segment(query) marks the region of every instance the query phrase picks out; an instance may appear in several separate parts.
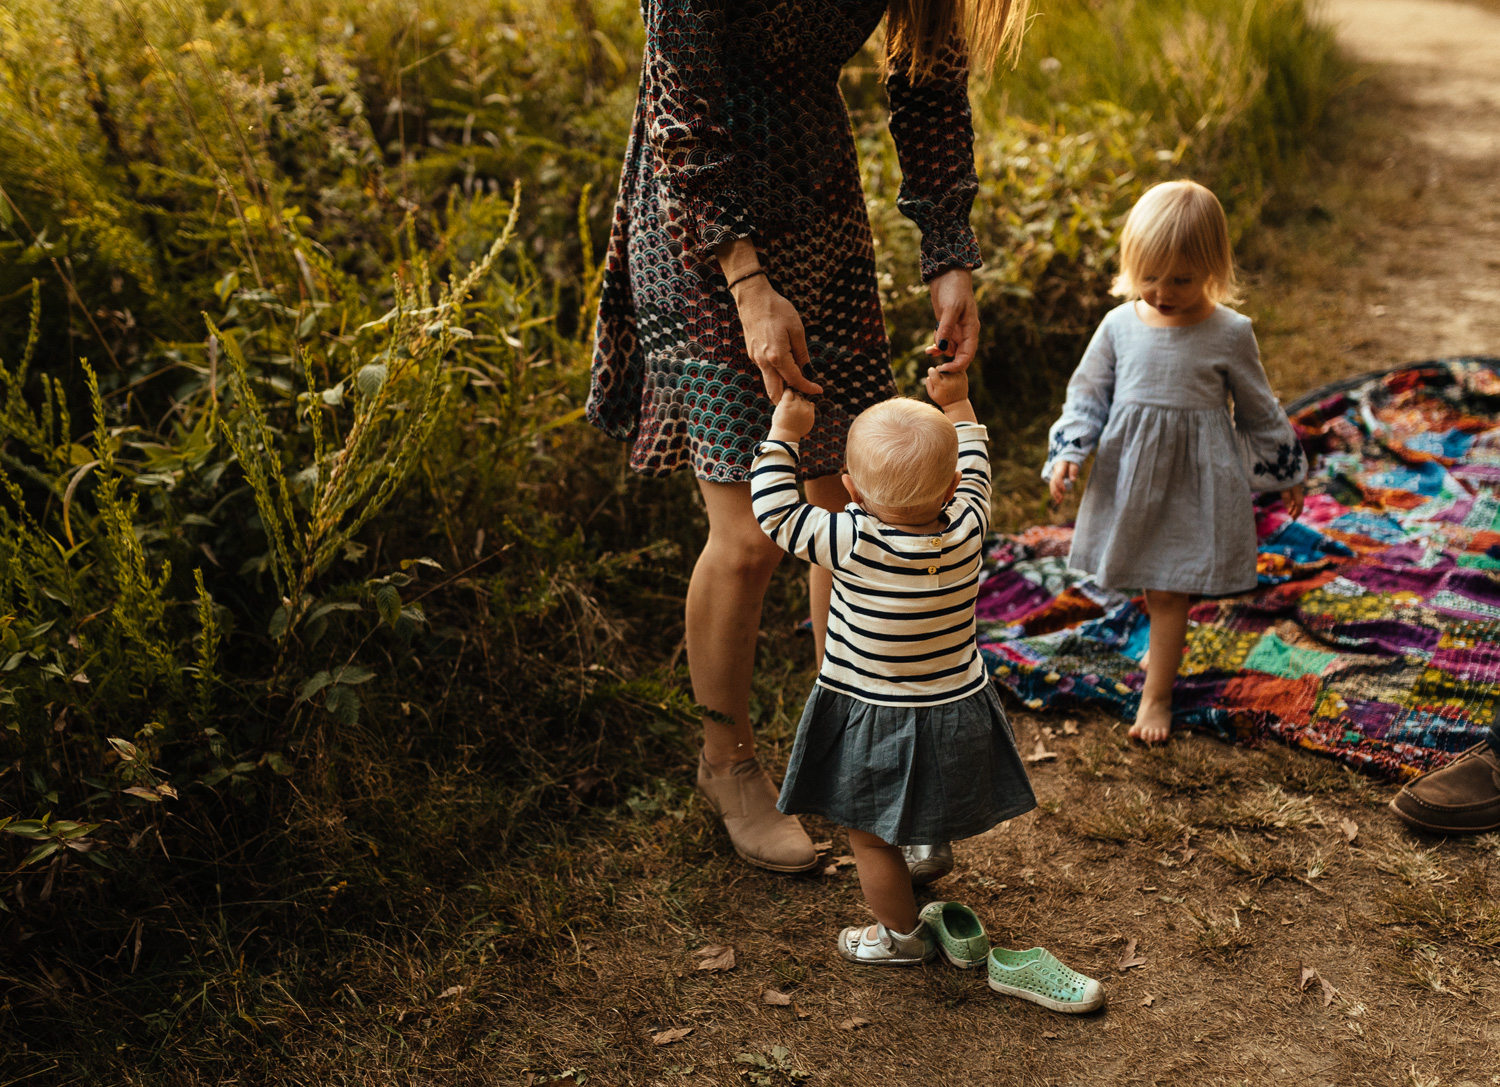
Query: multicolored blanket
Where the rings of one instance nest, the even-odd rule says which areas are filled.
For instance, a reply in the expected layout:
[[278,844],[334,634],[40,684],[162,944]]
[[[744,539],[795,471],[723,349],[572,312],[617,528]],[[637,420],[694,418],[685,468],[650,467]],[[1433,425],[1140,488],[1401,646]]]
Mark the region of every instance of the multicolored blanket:
[[[1420,364],[1332,385],[1292,405],[1288,411],[1311,458],[1306,510],[1293,522],[1274,495],[1258,508],[1259,588],[1236,597],[1203,600],[1192,608],[1187,652],[1174,695],[1175,724],[1243,742],[1273,736],[1392,778],[1408,778],[1444,762],[1485,735],[1500,705],[1500,358],[1459,358]],[[1033,709],[1088,702],[1133,719],[1144,677],[1139,667],[1150,629],[1143,598],[1104,590],[1065,566],[1072,528],[1043,526],[992,543],[978,603],[980,646],[992,673]]]

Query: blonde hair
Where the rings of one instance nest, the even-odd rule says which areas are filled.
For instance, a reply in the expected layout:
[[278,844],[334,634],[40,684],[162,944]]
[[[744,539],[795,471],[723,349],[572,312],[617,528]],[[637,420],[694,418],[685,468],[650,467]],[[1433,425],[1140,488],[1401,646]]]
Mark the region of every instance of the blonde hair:
[[1153,275],[1163,275],[1178,261],[1207,278],[1205,293],[1212,303],[1237,303],[1238,289],[1226,216],[1218,199],[1209,189],[1191,180],[1162,182],[1149,189],[1130,211],[1120,241],[1120,269],[1111,293],[1129,299],[1139,298],[1142,280]]
[[958,458],[958,439],[955,427],[938,408],[910,398],[896,398],[879,403],[861,413],[850,426],[846,448],[847,469],[862,499],[885,513],[896,515],[929,509],[943,498],[953,480]]
[[943,51],[953,44],[966,46],[971,65],[981,76],[987,76],[1001,54],[1013,62],[1018,53],[1025,28],[1030,0],[889,0],[887,15],[887,73],[901,70],[916,83],[932,74]]

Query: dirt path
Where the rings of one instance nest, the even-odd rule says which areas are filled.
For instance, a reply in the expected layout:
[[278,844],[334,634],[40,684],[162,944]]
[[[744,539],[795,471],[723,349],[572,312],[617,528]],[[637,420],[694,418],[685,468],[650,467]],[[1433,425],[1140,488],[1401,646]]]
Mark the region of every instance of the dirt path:
[[1384,315],[1371,321],[1369,352],[1391,360],[1470,353],[1500,354],[1500,13],[1446,0],[1325,0],[1326,11],[1350,50],[1360,59],[1378,64],[1404,97],[1399,113],[1412,159],[1426,169],[1420,216],[1413,222],[1371,227],[1366,262],[1377,274],[1374,306],[1385,306]]
[[1329,179],[1309,229],[1292,232],[1289,244],[1305,248],[1304,273],[1296,283],[1271,283],[1259,315],[1267,319],[1268,366],[1283,395],[1295,395],[1336,376],[1431,357],[1468,354],[1500,355],[1500,5],[1478,6],[1446,0],[1323,0],[1323,10],[1348,48],[1381,87],[1381,118],[1373,139],[1351,149],[1341,177]]
[[[1075,966],[1106,981],[1107,1011],[1073,1019],[990,994],[982,979],[945,968],[911,971],[860,970],[838,962],[830,945],[837,926],[865,916],[851,868],[835,866],[813,879],[768,878],[733,861],[713,824],[643,818],[638,847],[652,878],[632,889],[631,925],[609,949],[588,945],[551,980],[570,1016],[539,1007],[517,1035],[532,1068],[553,1073],[583,1062],[578,1037],[595,1038],[589,1083],[793,1085],[806,1072],[816,1084],[1110,1087],[1121,1084],[1478,1087],[1500,1081],[1500,834],[1445,843],[1413,839],[1383,808],[1394,788],[1283,747],[1254,751],[1181,735],[1164,751],[1132,749],[1118,721],[1080,714],[1075,735],[1057,716],[1016,715],[1018,738],[1027,753],[1041,741],[1056,757],[1032,767],[1042,809],[958,847],[960,870],[933,889],[974,906],[1008,947],[1043,943]],[[1324,0],[1350,48],[1374,70],[1371,111],[1348,151],[1288,198],[1287,224],[1252,254],[1251,304],[1274,383],[1288,397],[1338,376],[1433,356],[1500,352],[1500,13],[1441,0]],[[739,962],[729,973],[704,972],[692,951],[714,943],[734,946]],[[810,830],[847,852],[833,827],[809,819]],[[648,1042],[653,1032],[692,1030],[661,1049]],[[770,759],[784,758],[789,733],[767,743]],[[1118,968],[1129,940],[1145,965]],[[767,989],[791,998],[784,1007],[766,1001]],[[605,854],[575,863],[609,865]]]

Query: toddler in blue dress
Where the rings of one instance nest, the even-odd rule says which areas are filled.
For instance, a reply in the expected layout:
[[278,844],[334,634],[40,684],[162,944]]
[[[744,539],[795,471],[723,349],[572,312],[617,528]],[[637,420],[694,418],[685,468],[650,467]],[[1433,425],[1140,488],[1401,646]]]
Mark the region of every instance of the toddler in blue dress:
[[830,512],[801,500],[796,483],[799,441],[814,426],[815,406],[790,390],[783,395],[751,470],[752,503],[760,526],[782,549],[832,571],[833,586],[824,659],[798,729],[777,808],[788,814],[817,814],[847,828],[861,886],[878,924],[845,928],[837,943],[844,958],[860,964],[915,965],[942,955],[958,967],[988,966],[990,987],[1064,1011],[1088,1011],[1104,1002],[1100,984],[1069,969],[1038,947],[1022,953],[994,949],[972,911],[955,903],[932,902],[919,914],[902,845],[928,845],[976,835],[1036,806],[1011,730],[977,649],[974,611],[991,504],[987,436],[970,406],[965,375],[929,370],[926,390],[941,410],[912,399],[891,399],[862,412],[850,427],[843,480],[853,500],[842,512]]
[[1144,689],[1130,736],[1146,742],[1166,741],[1171,729],[1171,690],[1182,660],[1191,594],[1222,595],[1249,591],[1257,584],[1253,491],[1278,490],[1293,518],[1301,513],[1306,463],[1302,448],[1263,371],[1250,321],[1224,304],[1235,300],[1235,277],[1225,214],[1214,194],[1192,181],[1162,183],[1147,191],[1130,213],[1121,239],[1121,271],[1114,290],[1129,300],[1106,315],[1070,381],[1062,416],[1052,428],[1043,474],[1057,503],[1077,479],[1081,462],[1098,449],[1079,511],[1068,565],[1093,574],[1101,588],[1145,590],[1151,623]]

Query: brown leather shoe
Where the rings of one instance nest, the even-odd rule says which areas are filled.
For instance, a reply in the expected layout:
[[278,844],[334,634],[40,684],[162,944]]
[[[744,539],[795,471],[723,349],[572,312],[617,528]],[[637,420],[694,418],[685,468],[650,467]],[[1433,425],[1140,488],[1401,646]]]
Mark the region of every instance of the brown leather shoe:
[[1426,831],[1445,834],[1480,833],[1500,828],[1500,758],[1486,741],[1474,746],[1448,765],[1419,777],[1404,788],[1388,803],[1391,810],[1408,825]]
[[750,864],[776,872],[791,873],[807,871],[816,866],[819,858],[811,840],[796,817],[776,810],[778,791],[756,759],[750,758],[735,764],[726,775],[711,774],[705,758],[700,754],[697,787],[714,811],[721,816],[737,855]]

